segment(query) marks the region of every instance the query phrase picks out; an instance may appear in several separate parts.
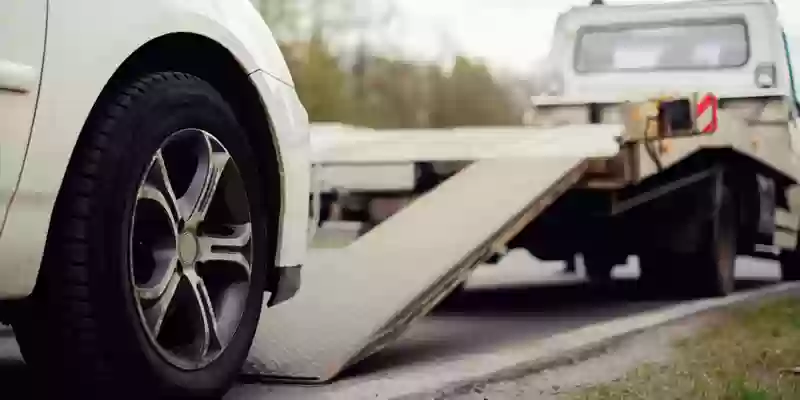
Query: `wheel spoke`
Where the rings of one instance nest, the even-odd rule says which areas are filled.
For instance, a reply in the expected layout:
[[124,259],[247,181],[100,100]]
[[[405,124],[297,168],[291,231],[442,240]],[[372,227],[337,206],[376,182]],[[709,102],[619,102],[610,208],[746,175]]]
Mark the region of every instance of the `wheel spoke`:
[[249,277],[251,270],[251,266],[247,258],[243,252],[245,247],[250,242],[252,234],[251,227],[251,223],[238,225],[229,226],[234,230],[230,235],[205,235],[198,238],[199,248],[199,262],[217,261],[238,264]]
[[179,208],[179,204],[177,200],[168,170],[161,150],[159,150],[154,157],[154,167],[159,179],[165,199],[170,206],[176,221],[180,220],[185,216]]
[[251,215],[247,189],[237,165],[220,141],[208,132],[193,128],[186,128],[171,134],[153,154],[149,167],[140,183],[130,229],[130,267],[133,292],[141,323],[154,347],[170,364],[185,370],[199,370],[223,354],[245,316],[250,291],[253,254]]
[[167,283],[163,292],[154,305],[144,310],[145,319],[154,337],[158,337],[168,309],[174,298],[181,279],[177,272],[173,272],[168,278]]
[[177,251],[172,248],[153,251],[153,257],[156,265],[151,278],[147,283],[136,288],[138,296],[144,300],[155,300],[163,296],[177,270],[178,260]]
[[219,335],[219,328],[214,307],[211,301],[204,280],[193,270],[188,270],[185,274],[191,286],[197,308],[200,314],[200,321],[203,329],[202,336],[202,344],[199,355],[201,359],[207,356],[210,350],[214,348],[221,348],[222,344]]
[[146,199],[147,200],[153,201],[160,205],[168,217],[174,235],[177,235],[178,226],[173,209],[162,191],[156,186],[150,183],[145,182],[140,188],[138,194],[137,199],[140,200]]
[[195,228],[205,219],[208,209],[217,190],[222,173],[230,160],[230,156],[223,150],[215,149],[210,139],[204,136],[203,154],[199,157],[198,167],[190,185],[185,194],[180,201],[189,212],[186,216],[186,226],[190,228]]

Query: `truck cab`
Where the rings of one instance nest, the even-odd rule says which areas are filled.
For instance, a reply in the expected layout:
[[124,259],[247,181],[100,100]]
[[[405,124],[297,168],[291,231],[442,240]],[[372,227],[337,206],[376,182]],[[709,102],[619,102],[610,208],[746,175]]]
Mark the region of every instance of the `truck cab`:
[[662,4],[596,5],[572,8],[558,18],[549,59],[550,81],[547,94],[561,101],[584,102],[588,99],[598,102],[613,102],[639,95],[698,92],[712,92],[722,98],[745,96],[750,97],[786,96],[792,92],[782,28],[778,22],[778,9],[772,2],[761,0],[695,0]]

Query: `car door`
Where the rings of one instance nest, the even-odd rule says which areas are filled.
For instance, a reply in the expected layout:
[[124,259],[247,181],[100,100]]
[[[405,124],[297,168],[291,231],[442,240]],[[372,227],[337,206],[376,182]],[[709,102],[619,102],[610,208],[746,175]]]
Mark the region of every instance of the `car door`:
[[44,53],[48,0],[1,0],[0,5],[0,234],[5,220],[7,209],[17,186],[26,151],[34,117]]

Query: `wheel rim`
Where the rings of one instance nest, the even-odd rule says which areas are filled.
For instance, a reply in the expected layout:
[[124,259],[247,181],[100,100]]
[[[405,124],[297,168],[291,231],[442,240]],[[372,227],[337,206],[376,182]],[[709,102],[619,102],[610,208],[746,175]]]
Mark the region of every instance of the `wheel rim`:
[[196,129],[186,129],[170,135],[155,153],[138,189],[130,231],[130,251],[129,264],[134,296],[140,320],[151,344],[167,361],[179,368],[189,370],[203,368],[225,351],[240,324],[249,292],[253,252],[251,244],[251,215],[245,187],[238,168],[225,147],[209,133]]

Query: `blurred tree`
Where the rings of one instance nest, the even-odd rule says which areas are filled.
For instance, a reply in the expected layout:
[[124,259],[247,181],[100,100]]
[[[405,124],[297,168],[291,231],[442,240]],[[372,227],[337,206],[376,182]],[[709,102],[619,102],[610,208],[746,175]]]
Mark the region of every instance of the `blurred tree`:
[[363,14],[364,3],[372,0],[252,0],[273,32],[279,40],[310,40],[311,36],[321,33],[326,37],[343,36],[365,24],[368,20]]
[[306,108],[312,121],[322,121],[329,122],[346,120],[349,113],[350,100],[345,89],[348,78],[347,74],[339,67],[338,60],[329,52],[321,35],[315,35],[309,42],[305,43],[284,44],[282,47],[289,67],[292,73],[298,95]]
[[302,9],[296,0],[252,0],[255,5],[274,34],[280,40],[295,35],[300,31],[302,18]]
[[516,125],[521,123],[521,114],[512,102],[511,93],[497,83],[485,64],[458,56],[450,75],[437,80],[435,109],[433,113],[432,124],[437,127],[442,127],[472,125]]
[[[378,128],[446,127],[469,125],[498,125],[521,124],[522,118],[514,93],[498,82],[484,63],[457,56],[452,70],[448,71],[436,64],[415,63],[379,56],[370,50],[365,22],[349,15],[355,0],[254,0],[278,39],[294,78],[298,94],[305,105],[312,121],[325,122],[335,121]],[[340,56],[335,55],[328,38],[356,28],[356,49],[349,66],[345,66]]]

